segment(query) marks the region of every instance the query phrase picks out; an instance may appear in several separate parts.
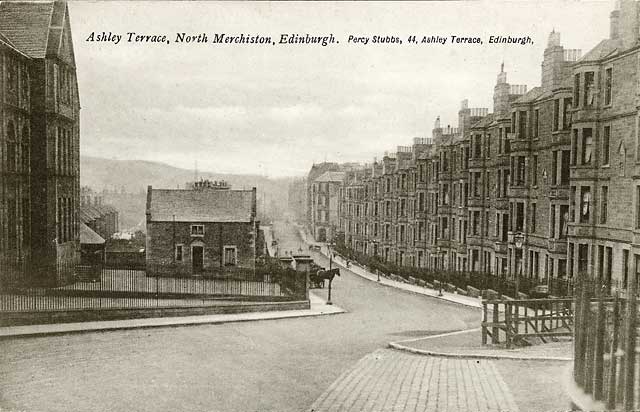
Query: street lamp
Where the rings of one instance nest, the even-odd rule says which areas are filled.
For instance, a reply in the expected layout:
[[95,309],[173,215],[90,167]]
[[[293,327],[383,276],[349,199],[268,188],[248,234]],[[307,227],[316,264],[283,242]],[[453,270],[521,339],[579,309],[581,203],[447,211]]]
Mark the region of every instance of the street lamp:
[[519,289],[520,273],[522,262],[522,256],[518,260],[518,251],[521,251],[523,246],[525,235],[521,232],[519,232],[514,235],[514,243],[516,250],[516,254],[515,258],[516,268],[515,294],[514,298],[518,300],[519,294]]
[[[443,280],[442,282],[442,277],[440,277],[439,282],[439,289],[438,296],[443,296],[442,290],[442,286]],[[436,249],[436,256],[442,259],[441,254],[442,252],[440,247],[438,246]],[[443,265],[441,260],[440,269],[442,270]]]

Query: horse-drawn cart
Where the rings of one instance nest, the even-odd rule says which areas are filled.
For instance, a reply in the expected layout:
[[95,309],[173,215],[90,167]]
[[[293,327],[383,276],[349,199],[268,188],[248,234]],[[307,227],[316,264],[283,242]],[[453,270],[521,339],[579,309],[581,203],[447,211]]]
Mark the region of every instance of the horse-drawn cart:
[[319,277],[316,271],[312,271],[314,272],[309,273],[310,288],[324,288],[324,278]]

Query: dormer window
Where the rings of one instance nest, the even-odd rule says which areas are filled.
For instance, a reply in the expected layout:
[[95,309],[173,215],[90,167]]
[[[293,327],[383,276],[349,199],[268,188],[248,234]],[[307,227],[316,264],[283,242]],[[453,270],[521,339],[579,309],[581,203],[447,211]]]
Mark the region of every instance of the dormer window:
[[191,236],[204,236],[204,225],[191,225]]

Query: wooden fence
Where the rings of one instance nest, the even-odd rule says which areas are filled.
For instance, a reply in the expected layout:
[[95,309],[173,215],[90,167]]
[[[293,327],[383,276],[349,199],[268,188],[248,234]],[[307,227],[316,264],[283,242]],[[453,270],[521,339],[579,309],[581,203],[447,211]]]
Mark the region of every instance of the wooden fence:
[[554,298],[552,299],[483,300],[482,343],[487,345],[489,337],[492,344],[505,343],[507,348],[511,348],[515,344],[521,343],[527,337],[538,337],[544,342],[555,338],[573,335],[573,298]]
[[630,280],[626,296],[617,295],[612,298],[606,296],[606,288],[597,282],[584,280],[576,286],[576,303],[574,345],[575,349],[573,378],[576,384],[598,404],[604,408],[628,411],[640,409],[638,373],[640,369],[638,353],[640,348],[636,346],[638,334],[638,311],[637,298],[629,298],[636,295],[637,283]]

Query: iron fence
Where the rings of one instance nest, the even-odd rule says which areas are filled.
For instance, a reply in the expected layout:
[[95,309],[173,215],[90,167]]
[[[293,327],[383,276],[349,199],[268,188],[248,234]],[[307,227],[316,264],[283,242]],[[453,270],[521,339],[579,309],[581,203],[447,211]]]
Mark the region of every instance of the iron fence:
[[640,351],[637,345],[638,335],[638,321],[640,314],[638,310],[636,282],[629,282],[628,291],[616,293],[614,297],[607,296],[608,284],[595,280],[583,279],[576,285],[574,344],[574,366],[573,377],[576,384],[596,402],[600,402],[599,409],[632,411],[640,409],[639,383],[640,359],[637,355]]
[[520,293],[528,294],[536,287],[543,285],[547,287],[546,296],[562,297],[573,296],[574,280],[568,277],[560,278],[542,278],[522,276],[517,280],[513,277],[501,276],[485,272],[424,268],[409,266],[402,266],[383,261],[377,257],[372,257],[345,247],[337,245],[335,251],[348,259],[354,260],[374,273],[378,271],[383,274],[394,274],[407,279],[411,277],[431,283],[437,282],[450,284],[457,288],[466,290],[468,286],[481,290],[491,289],[502,295],[506,295],[516,298],[516,288]]
[[0,261],[0,312],[58,311],[73,310],[181,307],[221,305],[260,301],[282,301],[305,300],[307,292],[306,274],[283,268],[237,270],[226,276],[154,276],[155,271],[140,267],[114,269],[103,265],[60,265],[52,270],[71,274],[53,286],[50,279],[60,279],[56,274],[48,276],[49,280],[43,282],[42,275],[32,273],[26,264],[4,264]]

